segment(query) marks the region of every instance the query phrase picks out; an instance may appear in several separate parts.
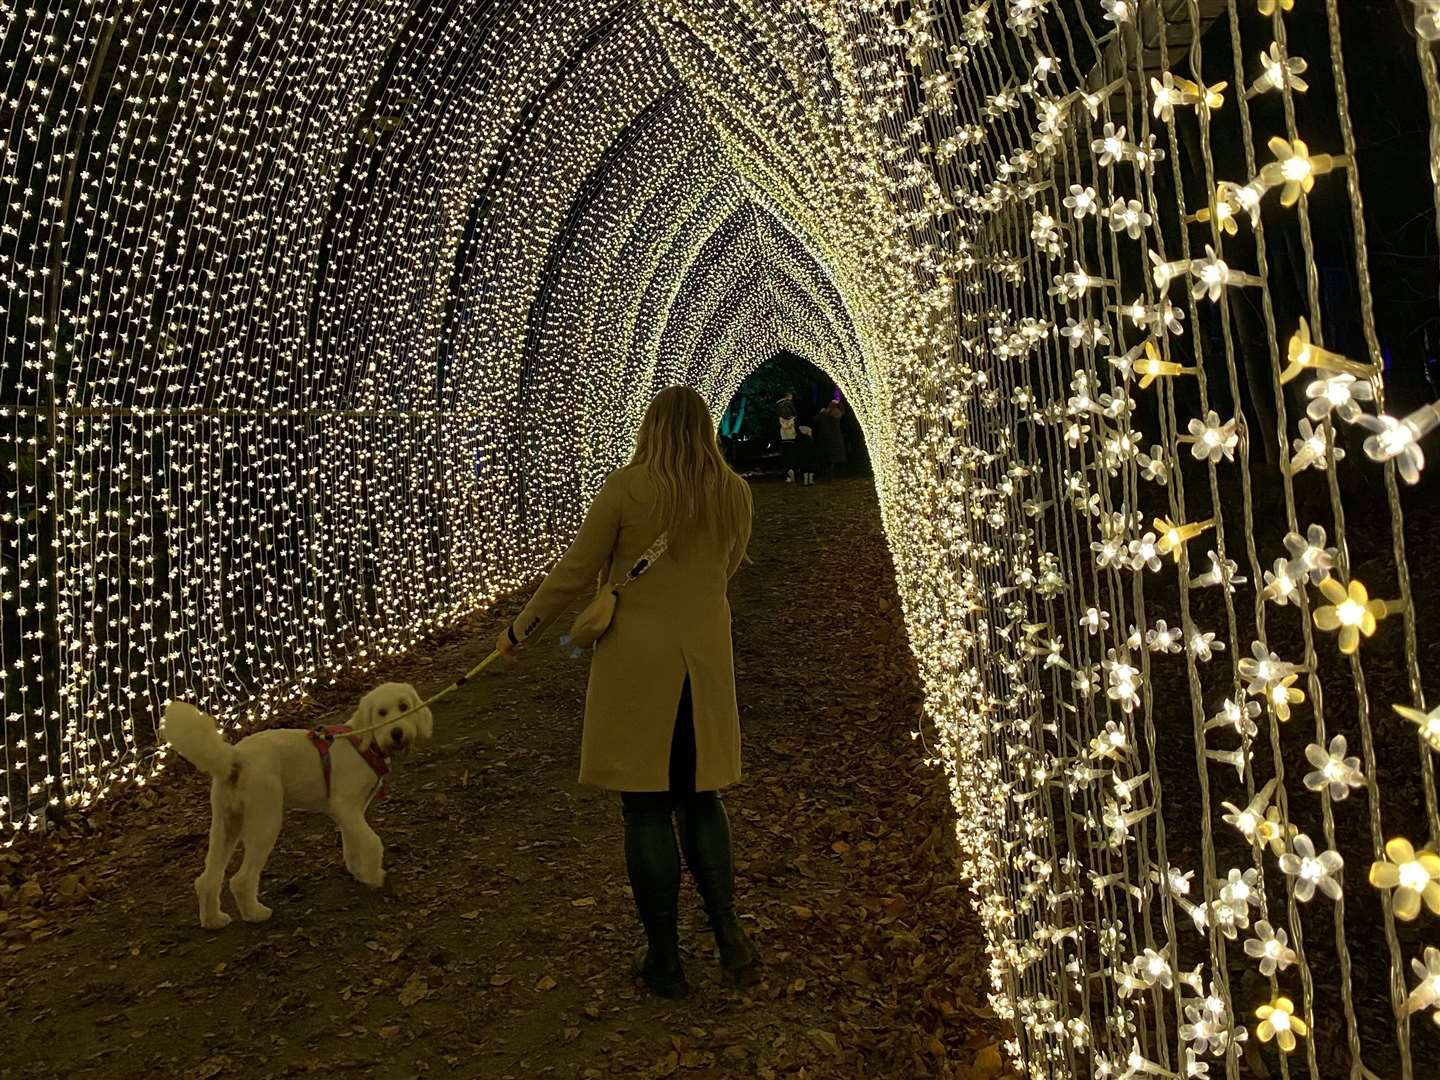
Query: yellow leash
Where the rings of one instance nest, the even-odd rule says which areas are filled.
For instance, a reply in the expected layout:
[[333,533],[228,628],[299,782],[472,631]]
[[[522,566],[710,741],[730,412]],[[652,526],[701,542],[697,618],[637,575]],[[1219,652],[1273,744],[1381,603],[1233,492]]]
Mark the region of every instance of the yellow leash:
[[[439,699],[454,692],[493,663],[500,655],[499,650],[495,650],[463,675],[416,706],[415,711],[426,708]],[[393,718],[384,722],[353,730],[347,734],[360,734],[384,727],[394,722]]]

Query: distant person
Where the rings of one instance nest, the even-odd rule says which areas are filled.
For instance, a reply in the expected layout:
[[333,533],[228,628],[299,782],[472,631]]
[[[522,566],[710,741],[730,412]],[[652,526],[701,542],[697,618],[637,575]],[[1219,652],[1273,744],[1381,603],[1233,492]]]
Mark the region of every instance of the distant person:
[[834,479],[837,467],[846,461],[846,445],[841,419],[843,412],[839,402],[832,400],[814,419],[812,423],[814,434],[815,450],[822,478],[828,482]]
[[736,698],[728,582],[745,560],[752,522],[751,489],[721,459],[707,402],[693,389],[675,385],[656,394],[643,418],[630,465],[610,474],[592,502],[574,542],[545,578],[519,617],[499,632],[495,648],[509,659],[601,578],[612,585],[625,577],[662,534],[669,544],[620,597],[610,626],[593,650],[580,749],[580,782],[621,793],[626,867],[647,946],[637,958],[636,973],[651,991],[666,998],[684,998],[690,990],[681,962],[678,933],[682,854],[700,894],[727,979],[743,984],[759,980],[759,958],[736,914],[730,827],[719,790],[735,783],[741,774],[741,735]]
[[814,484],[816,464],[814,433],[813,428],[804,424],[797,425],[798,437],[796,441],[797,453],[796,457],[797,467],[802,477],[802,486],[810,486]]
[[779,435],[782,453],[782,462],[787,469],[786,482],[793,483],[796,477],[798,442],[798,412],[792,391],[786,391],[776,403],[776,412],[779,424]]

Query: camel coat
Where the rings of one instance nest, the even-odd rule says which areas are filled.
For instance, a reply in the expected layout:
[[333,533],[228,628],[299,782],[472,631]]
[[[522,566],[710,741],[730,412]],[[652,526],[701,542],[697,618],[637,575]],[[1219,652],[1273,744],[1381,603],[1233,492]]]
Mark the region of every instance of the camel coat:
[[[740,740],[727,586],[742,559],[749,532],[748,520],[740,544],[725,549],[712,538],[696,538],[678,552],[672,546],[620,594],[614,621],[593,649],[581,746],[580,782],[620,792],[666,791],[669,786],[669,752],[684,681],[690,677],[696,745],[696,791],[715,790],[740,779]],[[575,541],[547,576],[511,628],[518,640],[534,637],[582,595],[589,601],[602,573],[608,582],[618,582],[663,530],[652,512],[654,488],[642,468],[627,467],[609,475],[592,503]]]

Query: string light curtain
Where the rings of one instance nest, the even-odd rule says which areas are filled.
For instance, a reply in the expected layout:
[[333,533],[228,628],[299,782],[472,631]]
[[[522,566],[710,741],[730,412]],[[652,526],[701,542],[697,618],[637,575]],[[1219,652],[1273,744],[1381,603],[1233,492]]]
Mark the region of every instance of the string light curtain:
[[1402,333],[1373,268],[1375,200],[1386,191],[1351,92],[1388,25],[1429,138],[1414,179],[1429,194],[1440,153],[1439,8],[1424,0],[1372,15],[1333,0],[990,0],[984,3],[497,0],[0,1],[5,67],[0,286],[4,301],[3,745],[0,817],[8,840],[164,767],[153,728],[169,696],[201,699],[237,731],[259,724],[314,685],[396,654],[522,585],[566,544],[601,477],[620,462],[653,390],[683,380],[722,410],[744,376],[781,348],[813,358],[838,380],[865,429],[911,637],[990,954],[994,1008],[1015,1025],[1010,1054],[1033,1077],[1423,1076],[1440,1051],[1440,822],[1433,774],[1440,724],[1423,693],[1424,612],[1407,561],[1405,520],[1440,413],[1389,369],[1382,343]]

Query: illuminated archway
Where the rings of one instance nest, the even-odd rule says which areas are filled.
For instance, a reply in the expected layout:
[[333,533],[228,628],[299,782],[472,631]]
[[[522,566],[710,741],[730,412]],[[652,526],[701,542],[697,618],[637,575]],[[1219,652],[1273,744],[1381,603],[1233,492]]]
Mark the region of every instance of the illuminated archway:
[[[1035,1076],[1239,1075],[1242,1037],[1274,1044],[1313,1076],[1331,1059],[1404,1076],[1440,1050],[1418,1016],[1440,1003],[1440,958],[1408,937],[1440,867],[1397,835],[1407,811],[1440,838],[1433,755],[1440,743],[1420,661],[1428,596],[1405,562],[1405,499],[1439,415],[1383,356],[1413,316],[1373,235],[1393,206],[1433,213],[1433,177],[1413,160],[1379,166],[1357,133],[1389,110],[1418,119],[1440,99],[1430,41],[1440,36],[1434,0],[1373,20],[1328,3],[988,0],[963,4],[736,0],[351,0],[44,1],[0,8],[7,50],[0,283],[6,334],[1,667],[5,697],[0,820],[9,838],[161,767],[153,725],[169,695],[199,697],[237,730],[266,718],[318,680],[363,668],[521,587],[566,543],[601,476],[621,461],[653,390],[688,381],[721,410],[746,374],[780,348],[812,357],[843,387],[864,429],[927,707],[992,960],[995,1009],[1016,1025],[1012,1051]],[[1386,957],[1385,1024],[1365,1029],[1349,972],[1361,953]],[[1419,59],[1395,88],[1361,60],[1380,53]],[[1353,551],[1368,552],[1373,580],[1355,583]]]

